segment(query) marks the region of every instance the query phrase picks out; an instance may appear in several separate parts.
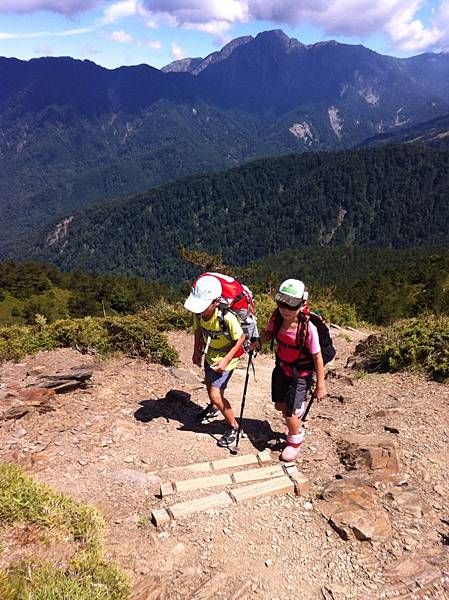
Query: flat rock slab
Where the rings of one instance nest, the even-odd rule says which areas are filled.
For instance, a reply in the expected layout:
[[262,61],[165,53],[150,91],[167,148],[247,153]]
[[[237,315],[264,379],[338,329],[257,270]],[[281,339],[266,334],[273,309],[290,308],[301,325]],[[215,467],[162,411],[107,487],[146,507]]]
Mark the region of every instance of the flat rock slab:
[[349,470],[376,471],[381,470],[387,473],[399,473],[399,463],[396,448],[390,437],[369,434],[365,435],[361,434],[353,434],[341,435],[336,436],[337,450],[341,461]]

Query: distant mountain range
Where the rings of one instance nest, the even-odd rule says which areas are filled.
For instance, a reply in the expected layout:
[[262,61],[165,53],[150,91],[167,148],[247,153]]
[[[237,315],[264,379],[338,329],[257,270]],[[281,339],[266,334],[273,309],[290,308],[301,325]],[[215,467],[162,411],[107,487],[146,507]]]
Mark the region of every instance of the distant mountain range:
[[89,62],[63,58],[42,58],[26,62],[0,57],[0,220],[0,257],[17,256],[20,238],[27,240],[41,227],[77,209],[110,198],[125,196],[189,174],[227,168],[258,158],[296,152],[350,148],[377,134],[399,130],[449,113],[449,54],[425,54],[404,60],[381,55],[365,48],[332,41],[307,46],[277,30],[237,39],[206,58],[187,59],[158,70],[146,65],[108,70]]
[[449,152],[411,145],[387,146],[363,150],[322,153],[312,153],[260,160],[225,172],[192,176],[127,199],[107,202],[74,213],[47,231],[29,257],[49,261],[66,270],[78,267],[99,272],[113,272],[176,283],[193,273],[179,256],[178,246],[222,255],[226,264],[241,265],[291,249],[310,246],[337,246],[351,248],[415,248],[419,254],[419,246],[448,246],[449,239]]

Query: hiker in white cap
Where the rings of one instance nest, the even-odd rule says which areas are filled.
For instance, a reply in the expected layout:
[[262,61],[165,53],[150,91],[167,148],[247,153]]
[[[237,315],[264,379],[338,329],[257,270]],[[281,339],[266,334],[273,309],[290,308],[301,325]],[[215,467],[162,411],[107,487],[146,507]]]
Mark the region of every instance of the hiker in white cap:
[[[219,410],[225,418],[227,425],[225,433],[217,443],[219,446],[232,448],[236,443],[238,427],[231,405],[224,395],[227,386],[231,376],[239,361],[239,356],[246,338],[239,320],[235,314],[229,311],[222,317],[219,311],[222,289],[220,281],[212,275],[205,275],[198,279],[184,305],[186,309],[194,313],[194,347],[192,362],[201,367],[203,353],[205,357],[204,369],[206,385],[211,405],[208,410]],[[223,331],[222,319],[226,322],[226,335]]]
[[263,343],[277,341],[276,364],[272,374],[272,399],[277,410],[282,411],[288,429],[287,444],[281,455],[282,460],[291,461],[296,458],[305,435],[301,419],[305,411],[305,400],[307,392],[314,382],[314,374],[316,374],[316,383],[313,395],[319,401],[327,395],[324,380],[324,365],[317,327],[311,322],[308,316],[309,311],[307,303],[308,293],[303,282],[295,279],[288,279],[282,283],[275,297],[277,308],[272,315],[266,329],[259,339],[251,345],[253,349],[260,348]]

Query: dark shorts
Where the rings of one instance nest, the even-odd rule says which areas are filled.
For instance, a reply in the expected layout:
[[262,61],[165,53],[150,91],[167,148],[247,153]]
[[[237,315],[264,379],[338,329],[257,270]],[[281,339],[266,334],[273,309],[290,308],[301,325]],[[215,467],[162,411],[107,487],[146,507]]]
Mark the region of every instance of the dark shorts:
[[225,390],[227,386],[233,371],[226,371],[222,373],[219,373],[212,369],[206,362],[204,366],[205,372],[205,379],[206,383],[212,386],[220,389]]
[[272,373],[272,378],[271,389],[273,402],[287,405],[288,409],[288,414],[292,415],[297,411],[301,412],[303,407],[307,392],[312,384],[313,380],[313,376],[307,377],[299,377],[295,382],[294,378],[286,376],[281,367],[276,366]]

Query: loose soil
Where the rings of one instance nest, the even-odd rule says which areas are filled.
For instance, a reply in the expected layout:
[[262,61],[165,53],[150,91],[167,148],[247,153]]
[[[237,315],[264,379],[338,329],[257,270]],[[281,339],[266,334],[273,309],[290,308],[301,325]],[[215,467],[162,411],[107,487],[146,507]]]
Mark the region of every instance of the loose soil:
[[[391,592],[385,569],[401,558],[414,560],[443,554],[449,547],[449,464],[448,460],[449,386],[410,374],[363,374],[344,368],[348,357],[365,333],[349,330],[335,330],[334,335],[338,353],[327,379],[328,398],[312,406],[305,441],[296,465],[312,484],[310,497],[265,497],[187,517],[157,528],[150,521],[151,510],[170,504],[157,497],[160,482],[188,477],[175,467],[227,457],[229,453],[215,445],[225,426],[221,419],[202,427],[195,419],[208,401],[199,370],[191,364],[192,339],[185,333],[172,333],[169,337],[180,353],[179,366],[171,369],[124,357],[104,361],[69,350],[41,353],[18,364],[6,363],[0,366],[1,385],[27,387],[38,372],[53,373],[72,367],[87,367],[95,370],[90,387],[55,397],[55,410],[41,415],[34,411],[19,420],[2,422],[0,430],[0,459],[29,463],[35,478],[101,510],[108,524],[107,555],[133,576],[135,600],[219,599],[259,598],[263,600],[317,599],[449,598],[449,563],[442,565],[442,577],[420,591]],[[349,432],[389,435],[397,446],[402,470],[427,507],[423,518],[413,517],[391,509],[389,516],[394,533],[385,543],[343,541],[319,511],[319,496],[325,484],[346,472],[336,450],[335,435]],[[248,437],[241,441],[241,455],[271,447],[274,465],[284,442],[282,419],[270,403],[270,377],[274,359],[268,354],[256,357],[256,381],[251,374],[246,403],[245,427]],[[0,566],[6,566],[14,556],[26,554],[27,544],[5,531],[0,549]],[[227,395],[238,413],[246,371],[244,365],[232,376]],[[197,491],[184,499],[201,496]],[[220,488],[202,492],[215,494]]]

